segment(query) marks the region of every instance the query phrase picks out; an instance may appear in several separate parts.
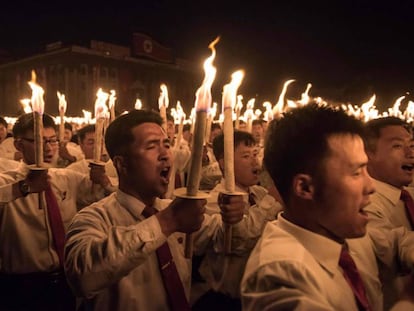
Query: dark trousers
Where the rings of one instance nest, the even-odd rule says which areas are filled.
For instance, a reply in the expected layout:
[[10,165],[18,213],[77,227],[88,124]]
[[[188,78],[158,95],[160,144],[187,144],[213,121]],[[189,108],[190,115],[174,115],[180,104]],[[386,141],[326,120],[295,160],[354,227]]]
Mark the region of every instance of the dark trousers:
[[68,285],[63,271],[57,271],[48,273],[44,272],[25,274],[6,274],[0,273],[0,310],[5,311],[39,311],[74,311],[76,308],[76,299]]
[[192,307],[192,311],[213,311],[211,310],[218,311],[242,311],[241,304],[241,300],[236,298],[232,298],[224,294],[210,290],[202,296],[194,303]]

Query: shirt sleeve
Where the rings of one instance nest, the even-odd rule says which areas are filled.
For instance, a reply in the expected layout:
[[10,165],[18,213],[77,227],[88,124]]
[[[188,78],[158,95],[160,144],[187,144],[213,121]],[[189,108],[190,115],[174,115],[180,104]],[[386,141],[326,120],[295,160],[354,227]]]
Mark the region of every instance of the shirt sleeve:
[[397,227],[393,226],[386,216],[379,209],[372,206],[368,209],[369,219],[367,230],[368,234],[372,241],[377,258],[386,266],[397,272],[403,273],[407,273],[407,269],[412,270],[414,267],[414,232],[407,230],[404,226]]
[[306,268],[299,263],[293,262],[272,263],[262,266],[251,273],[244,277],[241,288],[243,310],[249,311],[260,310],[294,310],[298,311],[317,310],[333,310],[319,289],[313,274],[306,270]]
[[[232,237],[231,238],[231,253],[234,255],[244,255],[253,249],[265,226],[268,221],[275,219],[277,210],[282,207],[275,201],[272,202],[276,206],[269,209],[269,206],[262,208],[258,204],[247,209],[247,212],[239,223],[231,226]],[[200,230],[195,233],[197,245],[197,254],[202,255],[211,250],[218,253],[224,252],[224,225],[220,212],[209,215],[206,213],[204,222]],[[217,204],[216,207],[220,210]]]
[[116,282],[147,260],[148,256],[166,241],[155,215],[130,226],[114,226],[110,224],[110,219],[105,210],[114,206],[97,205],[98,203],[78,212],[68,230],[65,248],[65,270],[69,283],[76,294],[80,296],[91,297],[98,292]]
[[100,200],[106,196],[105,190],[101,185],[93,184],[90,179],[88,174],[79,173],[79,172],[68,169],[59,169],[57,172],[59,179],[67,177],[67,187],[73,187],[74,194],[76,192],[76,197],[77,209],[79,210],[91,204]]
[[17,176],[12,175],[10,174],[6,174],[0,173],[0,206],[8,203],[12,201],[17,199],[17,198],[13,196],[13,184],[17,182],[18,181]]

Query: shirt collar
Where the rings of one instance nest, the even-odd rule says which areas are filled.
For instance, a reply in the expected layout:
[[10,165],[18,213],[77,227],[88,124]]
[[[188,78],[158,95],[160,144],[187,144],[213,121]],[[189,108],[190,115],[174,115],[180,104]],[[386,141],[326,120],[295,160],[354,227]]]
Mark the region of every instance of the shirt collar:
[[402,189],[397,188],[387,183],[377,180],[373,178],[374,185],[377,193],[383,196],[388,200],[395,206],[399,202]]
[[[128,194],[119,189],[118,189],[116,193],[116,197],[121,206],[125,207],[131,214],[137,218],[142,217],[142,213],[146,205],[141,201],[135,197]],[[159,203],[160,199],[156,197],[153,207],[159,210]]]
[[331,273],[333,274],[337,273],[339,260],[342,247],[342,244],[339,243],[321,235],[308,230],[302,227],[298,226],[284,218],[283,212],[278,215],[278,224],[281,228],[294,236],[312,255],[318,263]]

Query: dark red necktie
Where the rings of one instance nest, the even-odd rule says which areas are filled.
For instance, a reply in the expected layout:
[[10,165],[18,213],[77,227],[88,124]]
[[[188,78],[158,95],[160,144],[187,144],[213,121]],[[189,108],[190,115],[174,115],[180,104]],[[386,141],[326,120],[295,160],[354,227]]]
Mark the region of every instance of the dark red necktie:
[[52,232],[54,245],[62,268],[64,264],[64,253],[65,235],[65,231],[60,211],[57,202],[56,198],[52,190],[50,185],[45,191],[45,197],[47,205],[47,210],[49,222]]
[[[180,278],[169,247],[168,242],[166,242],[156,250],[156,254],[158,259],[159,268],[162,276],[164,287],[167,293],[169,303],[171,311],[190,311],[191,309],[187,300],[184,289],[183,285]],[[154,207],[146,206],[142,213],[144,217],[148,218],[158,212]]]
[[359,310],[364,310],[368,311],[370,308],[368,300],[366,295],[365,288],[355,263],[347,250],[346,246],[343,246],[340,256],[339,263],[340,266],[343,270],[344,276],[347,281],[351,287],[356,298]]
[[406,210],[407,216],[410,222],[411,226],[411,228],[414,228],[414,203],[413,199],[409,193],[408,191],[403,189],[401,192],[401,194],[400,198],[404,203]]

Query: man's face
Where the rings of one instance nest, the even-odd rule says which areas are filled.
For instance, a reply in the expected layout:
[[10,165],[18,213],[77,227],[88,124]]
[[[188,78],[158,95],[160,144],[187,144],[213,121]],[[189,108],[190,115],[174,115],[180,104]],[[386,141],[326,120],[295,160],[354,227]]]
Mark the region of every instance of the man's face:
[[[18,151],[22,152],[24,161],[30,165],[35,163],[35,149],[34,134],[32,130],[28,130],[22,137],[15,138],[15,146]],[[58,150],[59,144],[57,138],[56,132],[54,128],[43,128],[43,161],[46,163],[52,163],[53,159],[55,155]]]
[[257,184],[259,180],[259,175],[260,169],[257,157],[257,149],[253,146],[248,146],[244,143],[240,143],[235,149],[234,154],[234,168],[235,180],[236,184],[245,190],[248,190],[248,187],[252,186]]
[[401,188],[411,183],[413,178],[414,158],[414,143],[411,134],[402,126],[394,125],[392,126],[388,126],[381,129],[379,138],[376,145],[376,150],[373,152],[368,152],[369,162],[368,168],[372,177],[376,179],[394,186],[398,188]]
[[85,156],[85,159],[93,159],[94,155],[95,137],[95,133],[93,132],[90,132],[86,133],[84,138],[83,141],[80,142],[80,147],[83,152]]
[[140,194],[141,198],[151,198],[164,195],[168,188],[171,164],[173,160],[169,140],[166,134],[160,126],[154,123],[143,123],[132,129],[132,133],[135,138],[129,149],[129,153],[126,159],[127,167],[127,179],[130,187],[133,187]]
[[334,135],[328,138],[328,144],[331,151],[324,163],[321,181],[315,190],[318,194],[314,196],[316,207],[315,219],[320,230],[320,233],[333,239],[340,240],[347,238],[355,238],[364,236],[366,232],[366,225],[368,221],[367,215],[362,209],[370,203],[370,194],[374,192],[372,180],[367,171],[367,157],[365,153],[362,139],[358,136],[344,135]]
[[7,128],[3,125],[5,124],[0,124],[0,144],[7,136]]
[[252,126],[252,134],[256,142],[256,143],[260,143],[260,142],[263,137],[263,133],[264,133],[262,125],[258,124],[256,124]]

